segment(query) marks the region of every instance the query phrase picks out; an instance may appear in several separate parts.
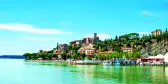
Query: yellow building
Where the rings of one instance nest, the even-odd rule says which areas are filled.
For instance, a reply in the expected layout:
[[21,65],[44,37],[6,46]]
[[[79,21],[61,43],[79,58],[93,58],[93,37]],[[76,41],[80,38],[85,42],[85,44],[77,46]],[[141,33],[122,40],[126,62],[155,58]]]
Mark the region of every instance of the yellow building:
[[157,31],[157,29],[154,31],[152,31],[152,35],[157,36],[157,35],[161,35],[162,33],[162,32],[159,28]]

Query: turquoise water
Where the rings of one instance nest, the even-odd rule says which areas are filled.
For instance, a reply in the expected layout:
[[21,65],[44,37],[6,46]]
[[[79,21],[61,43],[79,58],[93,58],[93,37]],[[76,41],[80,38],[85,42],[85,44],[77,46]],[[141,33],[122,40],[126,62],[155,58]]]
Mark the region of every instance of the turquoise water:
[[17,59],[18,60],[12,59],[0,59],[0,84],[168,84],[168,66],[167,68],[159,67],[151,67],[131,66],[127,67],[113,66],[76,66],[65,64],[46,63],[30,62],[24,62],[23,60]]

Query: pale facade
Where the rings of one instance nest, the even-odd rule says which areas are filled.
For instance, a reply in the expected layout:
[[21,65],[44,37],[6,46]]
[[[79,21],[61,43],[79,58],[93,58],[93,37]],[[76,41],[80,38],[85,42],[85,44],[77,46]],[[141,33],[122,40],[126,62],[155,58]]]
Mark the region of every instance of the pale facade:
[[95,52],[95,49],[86,49],[85,52],[86,55],[89,56],[93,56]]
[[87,57],[88,56],[93,56],[95,53],[96,49],[94,47],[93,49],[93,44],[88,44],[90,45],[85,45],[85,46],[80,48],[79,51],[81,53],[85,53]]
[[152,32],[152,35],[157,36],[157,35],[161,35],[162,33],[163,32],[159,29],[160,30],[156,30]]
[[133,50],[133,48],[122,48],[122,51],[125,52],[132,52]]

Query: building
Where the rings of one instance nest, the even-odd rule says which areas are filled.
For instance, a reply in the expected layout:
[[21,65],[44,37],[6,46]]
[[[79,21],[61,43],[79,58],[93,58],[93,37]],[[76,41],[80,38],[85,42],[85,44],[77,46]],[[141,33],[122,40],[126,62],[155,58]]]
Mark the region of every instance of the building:
[[65,51],[67,47],[67,44],[59,44],[58,46],[58,50],[63,51]]
[[92,44],[94,40],[93,38],[87,37],[88,38],[83,38],[82,43],[83,44]]
[[95,49],[93,48],[91,49],[85,49],[85,52],[86,56],[93,56],[95,53]]
[[44,50],[39,50],[39,53],[42,53],[43,51]]
[[132,43],[131,42],[129,47],[128,48],[127,44],[122,44],[121,50],[124,52],[132,52],[133,50],[134,44]]
[[65,51],[68,45],[66,44],[58,44],[57,42],[57,48],[56,49],[61,51]]
[[99,36],[98,38],[97,33],[94,33],[94,37],[90,37],[84,38],[81,40],[77,40],[69,42],[70,45],[75,46],[81,45],[84,44],[91,44],[95,43],[99,41]]
[[43,52],[47,53],[51,51],[39,50],[39,53],[45,53]]
[[133,48],[122,47],[121,50],[124,52],[132,52],[133,50]]
[[99,41],[99,36],[98,38],[97,33],[94,33],[94,35],[93,42],[96,43]]
[[164,56],[164,61],[168,66],[168,51]]
[[74,46],[78,46],[83,42],[80,40],[77,40],[69,42],[70,45]]
[[85,46],[80,48],[78,52],[81,53],[85,53],[87,57],[88,56],[93,56],[95,54],[96,50],[97,49],[93,48],[93,44],[88,44],[90,45],[85,45]]
[[156,31],[152,31],[152,35],[157,36],[157,35],[161,35],[162,33],[163,32],[159,29],[154,30]]
[[53,54],[57,56],[59,57],[57,58],[61,58],[61,54],[63,53],[59,50],[56,49],[58,48],[53,48]]

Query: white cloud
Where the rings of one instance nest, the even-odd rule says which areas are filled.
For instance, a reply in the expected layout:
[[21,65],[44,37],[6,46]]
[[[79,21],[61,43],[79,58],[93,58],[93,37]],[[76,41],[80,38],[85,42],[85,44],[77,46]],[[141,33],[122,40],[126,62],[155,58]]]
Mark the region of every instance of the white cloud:
[[141,14],[145,15],[154,16],[154,14],[148,11],[141,11]]
[[[102,40],[103,40],[111,38],[111,36],[107,34],[97,34],[97,35],[101,41]],[[93,37],[93,35],[88,35],[84,36],[85,38],[88,37]]]
[[34,37],[21,37],[21,39],[31,40],[36,41],[61,41],[59,39],[53,38],[46,38]]
[[0,29],[3,30],[17,31],[22,32],[34,33],[39,34],[71,34],[71,32],[67,32],[59,30],[52,28],[53,29],[49,28],[50,29],[46,28],[39,28],[32,25],[26,24],[18,24],[8,23],[6,24],[0,24]]
[[111,36],[107,34],[98,34],[98,35],[101,41],[102,40],[103,40],[111,38]]
[[150,32],[139,32],[140,35],[144,35],[151,34]]

